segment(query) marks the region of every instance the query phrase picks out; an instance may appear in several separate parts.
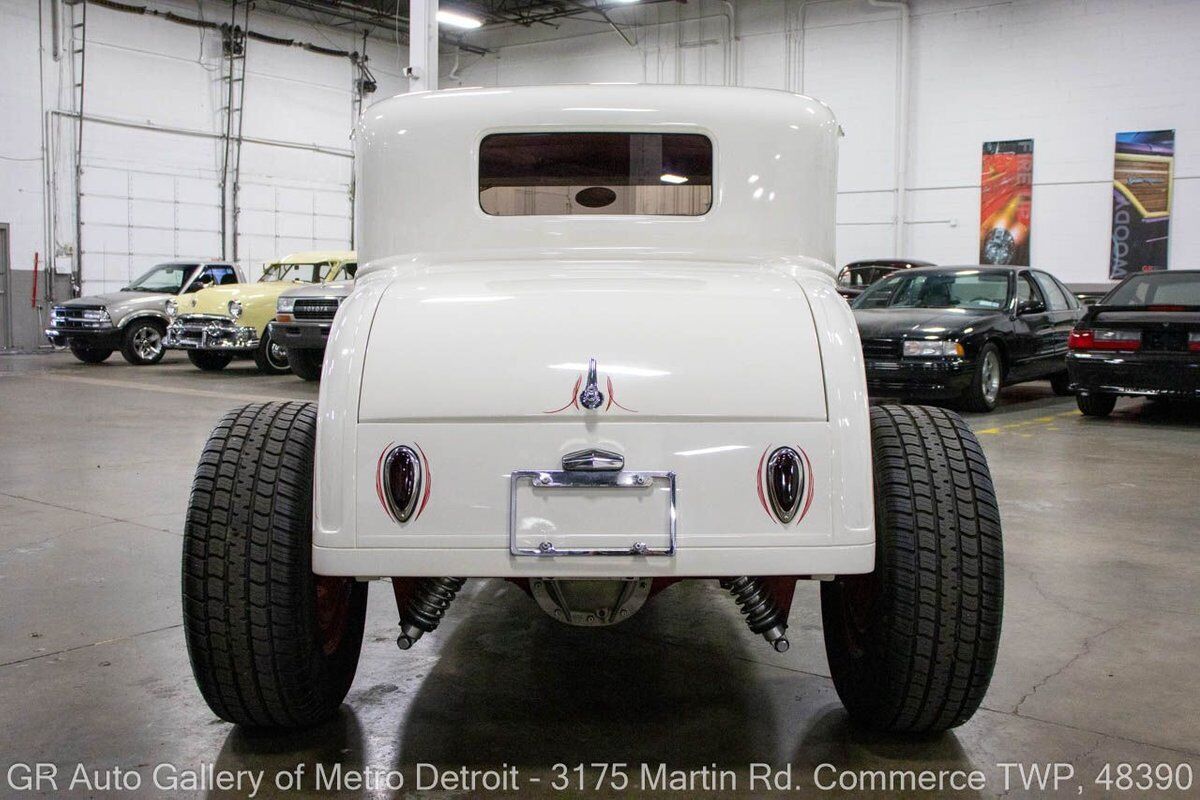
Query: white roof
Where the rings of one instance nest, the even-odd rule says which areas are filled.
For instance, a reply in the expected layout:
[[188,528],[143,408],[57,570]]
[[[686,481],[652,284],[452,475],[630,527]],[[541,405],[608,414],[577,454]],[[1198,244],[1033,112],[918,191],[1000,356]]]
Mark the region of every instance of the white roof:
[[[827,105],[804,96],[772,90],[718,87],[602,84],[448,90],[400,95],[373,105],[364,114],[355,135],[358,205],[358,250],[365,268],[416,254],[441,257],[518,251],[585,257],[702,256],[707,259],[803,257],[833,263],[838,124]],[[480,209],[478,191],[478,148],[484,136],[495,133],[548,131],[702,133],[714,142],[713,203],[708,213],[697,217],[637,216],[489,216]]]

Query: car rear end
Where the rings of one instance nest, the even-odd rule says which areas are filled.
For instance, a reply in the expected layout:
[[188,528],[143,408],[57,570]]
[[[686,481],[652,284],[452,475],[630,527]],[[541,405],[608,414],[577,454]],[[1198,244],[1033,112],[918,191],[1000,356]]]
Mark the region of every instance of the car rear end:
[[[752,266],[646,264],[490,265],[486,269],[450,268],[412,280],[374,281],[355,290],[340,314],[329,345],[340,353],[322,385],[314,565],[320,574],[494,577],[711,577],[731,574],[808,576],[867,572],[873,567],[874,547],[865,394],[858,340],[834,333],[853,330],[849,310],[826,281],[810,276],[807,292],[790,276]],[[792,462],[794,484],[772,488],[771,463],[774,456]],[[410,461],[403,476],[388,471],[399,450]],[[579,461],[605,461],[599,454],[615,455],[617,464],[579,467]]]
[[1159,396],[1200,399],[1200,306],[1096,307],[1092,308],[1071,334],[1069,341],[1068,367],[1072,386],[1078,391],[1128,395]]
[[1137,395],[1200,399],[1200,271],[1179,271],[1135,275],[1123,282],[1101,303],[1091,307],[1069,336],[1068,366],[1072,387],[1086,395]]

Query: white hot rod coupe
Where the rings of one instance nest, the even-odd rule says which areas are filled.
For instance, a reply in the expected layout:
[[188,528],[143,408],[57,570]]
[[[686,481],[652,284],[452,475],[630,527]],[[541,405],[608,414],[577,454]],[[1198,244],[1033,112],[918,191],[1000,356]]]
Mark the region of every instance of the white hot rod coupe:
[[468,578],[506,578],[531,595],[530,607],[572,626],[628,624],[647,600],[680,579],[719,580],[755,634],[782,653],[796,580],[820,580],[824,638],[833,682],[853,721],[890,732],[937,732],[970,719],[988,688],[1000,635],[1003,587],[1000,518],[987,464],[973,432],[952,412],[918,406],[868,406],[859,333],[833,279],[838,123],[824,103],[778,91],[704,87],[598,85],[441,91],[397,96],[367,109],[355,133],[360,269],[354,290],[336,313],[318,403],[259,403],[229,412],[215,428],[200,458],[188,510],[183,555],[183,608],[192,667],[201,692],[218,717],[247,726],[279,729],[309,725],[333,715],[352,683],[362,641],[369,579],[389,577],[397,600],[401,649],[434,632]]

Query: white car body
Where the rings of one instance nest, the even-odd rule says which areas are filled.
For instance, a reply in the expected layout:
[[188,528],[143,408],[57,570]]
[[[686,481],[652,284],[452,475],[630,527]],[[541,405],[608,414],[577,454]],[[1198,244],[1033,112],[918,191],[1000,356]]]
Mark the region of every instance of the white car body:
[[[863,364],[856,324],[833,282],[837,123],[828,106],[809,98],[777,91],[702,87],[590,85],[441,91],[398,96],[368,108],[355,134],[359,279],[334,320],[320,392],[312,563],[315,574],[334,576],[443,576],[520,578],[782,576],[813,577],[871,572],[875,556],[870,429]],[[596,215],[490,216],[479,207],[479,143],[493,132],[699,132],[712,140],[712,208],[700,216]],[[658,480],[643,492],[511,489],[513,472],[560,470],[563,455],[592,448],[620,453],[628,470],[675,474],[675,544],[672,554],[565,555],[570,549],[624,549],[647,524],[647,507],[667,508],[668,481]],[[397,443],[420,449],[427,471],[421,512],[404,524],[390,516],[377,486],[382,456]],[[761,494],[763,458],[780,445],[799,449],[806,461],[806,510],[786,526],[775,519]],[[579,406],[577,393],[593,358],[605,404],[593,411]],[[541,540],[552,542],[546,554],[515,553]]]

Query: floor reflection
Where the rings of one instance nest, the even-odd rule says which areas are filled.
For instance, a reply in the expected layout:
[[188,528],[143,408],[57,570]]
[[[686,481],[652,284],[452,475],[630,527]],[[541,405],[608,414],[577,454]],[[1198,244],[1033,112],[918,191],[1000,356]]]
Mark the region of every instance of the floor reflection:
[[[218,769],[264,768],[273,773],[306,761],[309,777],[320,764],[341,764],[344,773],[364,769],[403,774],[406,786],[391,792],[381,782],[343,794],[366,797],[487,797],[474,771],[516,769],[518,791],[507,796],[535,797],[759,797],[816,795],[812,770],[826,761],[842,769],[972,769],[954,734],[917,740],[868,734],[851,726],[826,678],[787,668],[750,650],[739,616],[722,603],[719,593],[701,583],[676,585],[647,605],[633,621],[608,629],[569,628],[546,617],[516,588],[498,581],[481,582],[453,622],[420,644],[429,648],[425,660],[407,664],[418,672],[356,687],[336,720],[311,731],[276,738],[233,729],[220,752]],[[604,778],[599,764],[624,764],[628,782],[612,771]],[[455,774],[442,783],[432,781],[439,771]],[[685,636],[690,628],[704,633],[692,640]],[[260,796],[282,795],[268,788]],[[367,668],[375,678],[378,662]],[[305,789],[317,795],[311,779]]]

